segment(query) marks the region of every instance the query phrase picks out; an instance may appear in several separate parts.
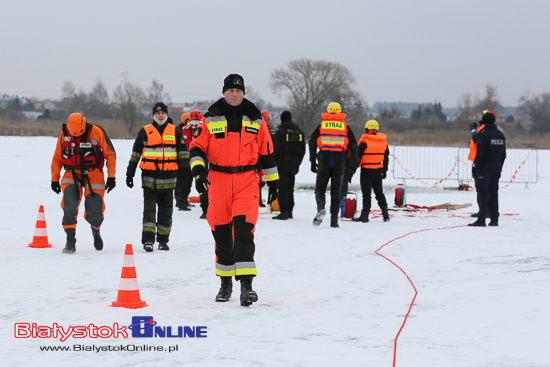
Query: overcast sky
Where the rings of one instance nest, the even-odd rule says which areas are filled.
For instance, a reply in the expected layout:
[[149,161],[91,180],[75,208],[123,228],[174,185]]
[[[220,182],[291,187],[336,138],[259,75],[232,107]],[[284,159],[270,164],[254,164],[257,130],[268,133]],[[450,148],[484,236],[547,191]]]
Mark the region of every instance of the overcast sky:
[[455,107],[462,93],[483,94],[487,82],[496,85],[503,105],[516,105],[519,98],[527,92],[535,93],[550,92],[550,1],[466,0],[398,0],[394,1],[342,0],[215,1],[205,0],[188,1],[144,0],[119,1],[3,0],[0,9],[0,93],[31,97],[60,99],[63,82],[68,79],[88,93],[99,78],[105,83],[110,93],[121,82],[123,72],[127,70],[129,80],[146,89],[155,78],[162,83],[174,102],[215,99],[220,96],[224,77],[231,73],[240,73],[262,98],[277,105],[285,105],[285,98],[274,95],[268,85],[270,73],[276,68],[286,67],[289,61],[302,58],[339,62],[351,70],[357,80],[356,88],[371,106],[376,101],[431,102],[438,100],[446,107]]

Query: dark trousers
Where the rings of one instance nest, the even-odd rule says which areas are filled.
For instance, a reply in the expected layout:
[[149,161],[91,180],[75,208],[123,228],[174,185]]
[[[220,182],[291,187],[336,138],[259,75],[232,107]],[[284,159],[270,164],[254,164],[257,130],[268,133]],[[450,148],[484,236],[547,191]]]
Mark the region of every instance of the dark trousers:
[[362,193],[362,197],[363,211],[370,212],[371,206],[371,192],[374,191],[375,197],[377,201],[380,208],[387,208],[387,202],[383,190],[382,179],[374,179],[367,176],[370,176],[362,171],[367,169],[361,169],[361,175],[360,180]]
[[499,215],[498,202],[498,191],[499,189],[498,184],[500,177],[500,173],[484,173],[476,180],[477,198],[479,208],[479,212],[477,221],[484,222],[490,212],[490,220],[498,220]]
[[325,162],[319,162],[315,188],[315,193],[317,205],[317,210],[325,209],[326,200],[325,198],[327,185],[329,180],[331,181],[331,200],[330,213],[338,215],[341,199],[341,191],[344,169],[344,164],[335,165],[331,167],[329,164],[322,164]]
[[286,163],[281,165],[278,169],[279,177],[279,184],[278,195],[281,212],[292,212],[294,205],[294,192],[295,180],[296,172],[298,168],[298,163]]
[[[152,190],[144,187],[144,204],[143,219],[142,242],[143,244],[147,241],[155,241],[155,234],[158,242],[168,242],[172,224],[173,202],[173,189],[163,190]],[[157,205],[158,207],[158,217],[157,214]]]
[[186,176],[180,169],[178,173],[176,188],[175,190],[176,206],[181,207],[188,205],[188,199],[193,181],[193,177],[189,172]]

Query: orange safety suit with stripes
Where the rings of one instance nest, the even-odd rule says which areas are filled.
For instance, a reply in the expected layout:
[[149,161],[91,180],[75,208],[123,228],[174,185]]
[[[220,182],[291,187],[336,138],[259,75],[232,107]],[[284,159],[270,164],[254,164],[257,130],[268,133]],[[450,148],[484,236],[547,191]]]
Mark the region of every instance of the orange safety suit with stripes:
[[255,226],[258,219],[260,166],[268,182],[278,180],[278,174],[271,135],[267,126],[262,120],[260,111],[253,103],[246,99],[238,106],[231,106],[222,98],[211,105],[200,128],[200,133],[190,144],[190,157],[193,176],[205,173],[205,163],[207,159],[210,163],[210,171],[207,176],[211,183],[208,190],[209,204],[206,218],[210,225],[216,244],[216,274],[224,277],[235,276],[238,280],[241,276],[250,275],[255,276],[257,272],[254,257],[255,248],[254,237]]
[[52,182],[60,182],[61,168],[65,168],[65,172],[61,181],[61,187],[63,191],[63,197],[61,205],[64,211],[62,223],[64,229],[75,228],[77,224],[78,208],[84,191],[85,200],[85,212],[84,217],[97,231],[103,221],[105,207],[104,203],[105,183],[103,168],[105,159],[109,177],[115,177],[116,169],[116,155],[115,150],[109,138],[103,129],[99,126],[87,123],[85,132],[80,137],[74,137],[69,134],[65,124],[60,132],[52,161],[51,170]]

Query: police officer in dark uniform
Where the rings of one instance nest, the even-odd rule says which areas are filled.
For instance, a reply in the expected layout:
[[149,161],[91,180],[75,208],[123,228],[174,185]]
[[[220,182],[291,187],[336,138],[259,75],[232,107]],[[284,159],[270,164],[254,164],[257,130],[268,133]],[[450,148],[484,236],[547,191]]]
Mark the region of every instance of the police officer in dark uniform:
[[483,130],[479,133],[477,141],[477,150],[472,169],[472,176],[477,182],[477,199],[479,208],[478,219],[474,222],[467,225],[474,226],[486,227],[485,221],[488,207],[490,214],[490,221],[489,226],[498,226],[498,219],[499,215],[498,206],[498,183],[506,156],[506,140],[504,134],[499,130],[495,124],[495,115],[490,112],[486,112],[482,118],[482,122],[485,126]]
[[274,151],[277,162],[279,175],[279,198],[280,214],[272,219],[285,220],[293,218],[294,196],[295,177],[298,172],[306,150],[305,139],[305,135],[301,129],[292,121],[292,117],[290,111],[283,111],[280,116],[281,120],[281,124],[273,137]]

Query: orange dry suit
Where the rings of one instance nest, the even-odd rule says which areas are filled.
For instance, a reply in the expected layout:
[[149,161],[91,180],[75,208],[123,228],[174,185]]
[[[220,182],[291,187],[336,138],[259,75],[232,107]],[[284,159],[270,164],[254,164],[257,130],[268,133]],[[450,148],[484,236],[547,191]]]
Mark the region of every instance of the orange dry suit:
[[64,211],[62,223],[64,229],[71,228],[76,228],[79,205],[82,197],[82,193],[84,189],[85,201],[85,218],[95,229],[99,229],[102,222],[105,207],[103,199],[105,191],[105,183],[103,169],[105,159],[109,177],[115,177],[116,169],[116,155],[113,145],[104,130],[99,126],[87,123],[85,132],[80,136],[74,137],[69,134],[66,124],[62,126],[52,161],[51,174],[53,182],[59,182],[62,167],[66,170],[61,181],[61,187],[63,191],[63,199],[61,205]]
[[211,227],[216,245],[216,274],[220,276],[235,276],[238,280],[242,275],[257,275],[254,259],[255,246],[254,231],[258,216],[259,200],[259,165],[263,170],[267,182],[278,180],[278,173],[273,151],[273,144],[267,125],[262,121],[260,111],[253,103],[246,99],[238,106],[231,106],[222,98],[211,105],[200,128],[200,133],[190,145],[190,157],[193,176],[205,173],[205,163],[207,159],[210,163],[210,171],[207,176],[211,183],[208,191],[209,205],[206,217]]

